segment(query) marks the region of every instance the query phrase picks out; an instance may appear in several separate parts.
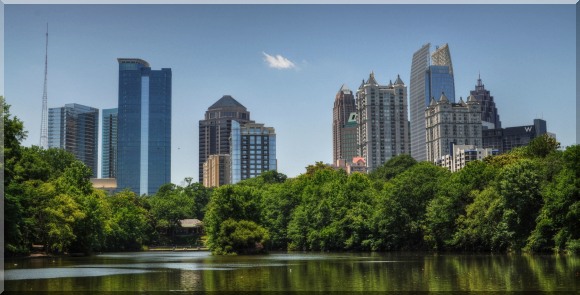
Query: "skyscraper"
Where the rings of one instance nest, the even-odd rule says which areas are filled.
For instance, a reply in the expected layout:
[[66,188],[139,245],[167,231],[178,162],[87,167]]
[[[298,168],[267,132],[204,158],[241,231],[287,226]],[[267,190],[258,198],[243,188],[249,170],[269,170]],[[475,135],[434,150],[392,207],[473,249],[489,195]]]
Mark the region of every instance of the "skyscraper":
[[369,171],[373,170],[395,156],[409,153],[409,145],[407,115],[407,88],[398,75],[394,85],[391,81],[387,86],[379,85],[376,80],[372,72],[367,81],[363,81],[358,90],[356,99],[357,105],[358,140],[358,152],[365,160]]
[[98,142],[99,110],[94,108],[78,104],[66,104],[64,107],[50,108],[48,114],[48,148],[60,148],[72,153],[77,159],[81,161],[92,170],[93,177],[96,178],[98,171]]
[[119,58],[119,90],[118,113],[117,170],[117,182],[119,190],[127,188],[139,194],[155,194],[160,186],[171,181],[171,129],[172,73],[170,68],[163,68],[159,70],[152,70],[147,62],[141,59],[129,58]]
[[356,121],[352,122],[351,119],[351,124],[347,126],[352,114],[356,112],[356,105],[353,93],[344,83],[335,97],[333,112],[333,164],[339,159],[345,159],[350,160],[357,155],[356,145],[348,145],[346,142],[347,133],[353,133],[348,131],[354,130],[355,135],[356,133]]
[[250,112],[241,104],[229,95],[225,95],[207,109],[204,120],[199,120],[199,182],[203,184],[203,165],[210,155],[225,154],[230,154],[230,140],[232,121],[235,120],[242,124],[250,121]]
[[477,85],[475,86],[475,90],[470,91],[470,95],[473,95],[481,105],[482,111],[481,118],[484,128],[489,129],[497,129],[501,128],[501,123],[497,108],[496,107],[493,96],[490,95],[490,91],[485,89],[484,85],[482,81],[480,76],[477,81]]
[[452,144],[459,145],[471,145],[478,148],[482,148],[481,108],[474,96],[469,96],[466,103],[461,98],[459,103],[451,103],[443,93],[438,101],[432,99],[429,107],[424,111],[426,124],[426,138],[427,160],[431,162],[439,161],[444,155],[449,155],[453,156]]
[[274,128],[263,126],[265,125],[252,122],[241,124],[237,121],[233,120],[231,122],[230,152],[231,158],[231,171],[230,175],[232,184],[238,183],[239,181],[258,176],[264,172],[272,170],[277,170],[276,147],[276,136]]
[[118,111],[117,107],[112,109],[102,109],[102,151],[101,178],[116,178],[117,154],[117,144],[118,134],[117,130],[118,116]]
[[414,53],[412,61],[410,87],[410,98],[411,154],[416,160],[422,161],[427,159],[425,141],[425,110],[429,105],[431,98],[437,100],[443,92],[451,103],[455,103],[455,92],[453,68],[449,48],[447,44],[437,47],[431,56],[431,63],[429,57],[430,47],[430,43],[427,43]]

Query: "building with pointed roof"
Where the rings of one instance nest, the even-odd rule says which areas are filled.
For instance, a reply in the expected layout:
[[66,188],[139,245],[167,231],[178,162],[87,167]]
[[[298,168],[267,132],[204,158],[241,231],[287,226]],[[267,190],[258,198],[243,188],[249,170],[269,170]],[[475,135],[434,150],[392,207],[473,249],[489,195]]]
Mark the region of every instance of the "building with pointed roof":
[[[203,165],[211,155],[226,154],[230,154],[230,138],[232,125],[232,121],[235,120],[242,124],[250,122],[250,112],[239,102],[229,95],[224,95],[207,109],[204,119],[199,121],[199,182],[203,184],[204,174]],[[219,169],[224,171],[228,168],[224,166]]]
[[499,114],[495,104],[494,97],[490,95],[490,91],[485,89],[483,82],[482,84],[481,76],[479,76],[474,90],[470,91],[470,95],[475,97],[480,104],[482,109],[481,119],[483,124],[484,128],[489,129],[501,129],[501,123]]
[[335,96],[333,111],[333,162],[335,162],[339,159],[349,159],[357,155],[356,138],[356,105],[353,93],[344,83]]
[[395,156],[403,154],[409,154],[410,150],[409,134],[408,129],[407,96],[407,88],[398,75],[395,84],[383,85],[378,84],[372,71],[367,81],[362,84],[357,91],[356,95],[357,113],[357,131],[358,156],[363,157],[370,172]]
[[436,163],[446,155],[453,155],[452,145],[471,145],[477,148],[483,147],[482,140],[481,109],[480,105],[474,97],[470,96],[466,103],[461,97],[459,103],[453,103],[446,97],[445,93],[442,92],[438,102],[432,97],[430,104],[424,112],[426,131],[426,150],[427,160]]
[[437,101],[440,97],[439,94],[443,92],[451,103],[455,103],[455,92],[453,68],[448,44],[437,46],[435,51],[430,56],[430,43],[427,43],[414,53],[412,60],[410,86],[410,104],[411,148],[411,154],[416,160],[421,161],[426,160],[425,141],[425,125],[424,111],[429,105],[432,99]]

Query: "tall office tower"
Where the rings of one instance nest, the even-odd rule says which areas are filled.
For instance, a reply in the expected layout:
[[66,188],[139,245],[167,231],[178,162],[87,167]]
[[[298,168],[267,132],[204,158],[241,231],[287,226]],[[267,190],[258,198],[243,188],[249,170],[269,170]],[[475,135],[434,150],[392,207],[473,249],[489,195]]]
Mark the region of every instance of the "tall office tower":
[[255,177],[266,171],[277,170],[276,147],[276,135],[273,127],[267,127],[262,124],[251,122],[242,124],[232,119],[231,124],[230,152],[231,158],[231,183],[234,184],[246,179]]
[[75,155],[75,157],[92,170],[93,178],[97,178],[98,168],[98,140],[99,110],[95,108],[73,103],[74,104],[67,104],[63,107],[54,108],[50,108],[48,114],[48,148],[61,148]]
[[365,160],[369,171],[373,170],[395,156],[409,153],[409,145],[407,115],[407,89],[400,77],[398,76],[394,84],[392,82],[385,86],[378,84],[374,77],[374,73],[371,73],[367,81],[362,83],[357,91],[357,99],[358,147],[358,152]]
[[341,149],[344,160],[351,161],[358,156],[358,139],[357,116],[356,112],[352,112],[349,116],[348,120],[342,129]]
[[333,163],[340,159],[345,159],[352,160],[352,158],[356,156],[356,146],[353,146],[354,150],[347,150],[343,149],[348,147],[345,142],[346,140],[346,133],[350,131],[346,129],[348,128],[352,129],[352,126],[347,126],[351,113],[356,112],[356,105],[353,93],[344,83],[335,97],[333,112]]
[[236,120],[240,123],[245,123],[250,122],[250,112],[241,104],[229,95],[225,95],[209,107],[205,114],[205,119],[199,121],[199,182],[203,183],[204,172],[203,171],[203,165],[210,155],[221,154],[230,154],[230,140],[232,121]]
[[429,58],[430,46],[430,42],[421,47],[413,56],[411,70],[410,90],[411,138],[411,154],[417,161],[422,161],[427,159],[425,147],[425,124],[424,111],[429,105],[431,98],[437,100],[442,92],[445,93],[446,97],[453,103],[455,102],[455,92],[453,68],[449,48],[447,44],[437,47],[431,56],[431,63]]
[[475,90],[470,91],[470,95],[473,95],[481,105],[482,111],[481,118],[483,127],[486,129],[496,129],[501,128],[501,123],[497,108],[496,107],[493,96],[490,95],[490,91],[485,89],[484,85],[482,81],[480,76],[477,81],[477,85],[475,86]]
[[231,167],[230,169],[231,159],[229,154],[223,154],[219,155],[210,155],[209,157],[203,165],[204,172],[203,187],[218,187],[227,184],[229,184],[231,180],[230,177]]
[[101,178],[116,178],[117,154],[117,144],[118,134],[117,130],[118,116],[118,111],[117,107],[112,109],[102,109],[102,154],[101,158],[102,162],[101,167]]
[[127,188],[141,195],[145,194],[153,195],[162,185],[171,182],[171,117],[172,95],[172,73],[170,68],[163,68],[159,70],[152,70],[147,62],[141,59],[131,58],[119,58],[119,81],[117,159],[117,169],[116,173],[118,188],[122,190]]
[[446,155],[452,154],[452,144],[459,145],[472,145],[476,147],[482,147],[481,107],[474,96],[470,95],[466,103],[461,98],[459,103],[452,103],[443,93],[438,101],[432,99],[429,107],[424,111],[426,130],[426,141],[427,161],[434,162]]

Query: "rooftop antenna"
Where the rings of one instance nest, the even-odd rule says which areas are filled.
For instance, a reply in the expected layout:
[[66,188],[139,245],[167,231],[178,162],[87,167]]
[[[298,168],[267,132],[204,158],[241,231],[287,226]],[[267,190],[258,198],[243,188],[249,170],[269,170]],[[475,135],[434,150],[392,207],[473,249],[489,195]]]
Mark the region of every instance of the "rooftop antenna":
[[44,83],[42,103],[41,131],[40,138],[40,147],[44,149],[48,149],[48,119],[47,96],[47,71],[48,49],[48,22],[46,28],[46,34],[45,57],[45,64],[44,79]]

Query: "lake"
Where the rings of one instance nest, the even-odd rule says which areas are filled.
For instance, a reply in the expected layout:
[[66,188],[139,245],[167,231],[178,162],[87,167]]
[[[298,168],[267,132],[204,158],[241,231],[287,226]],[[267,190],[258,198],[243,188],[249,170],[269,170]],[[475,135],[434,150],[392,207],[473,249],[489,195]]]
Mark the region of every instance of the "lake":
[[389,253],[273,253],[261,256],[213,256],[208,252],[137,252],[133,253],[107,253],[89,257],[74,257],[5,259],[5,291],[27,291],[31,294],[41,291],[84,291],[88,294],[95,291],[324,291],[539,291],[580,291],[580,257],[561,255],[500,255],[476,254]]

